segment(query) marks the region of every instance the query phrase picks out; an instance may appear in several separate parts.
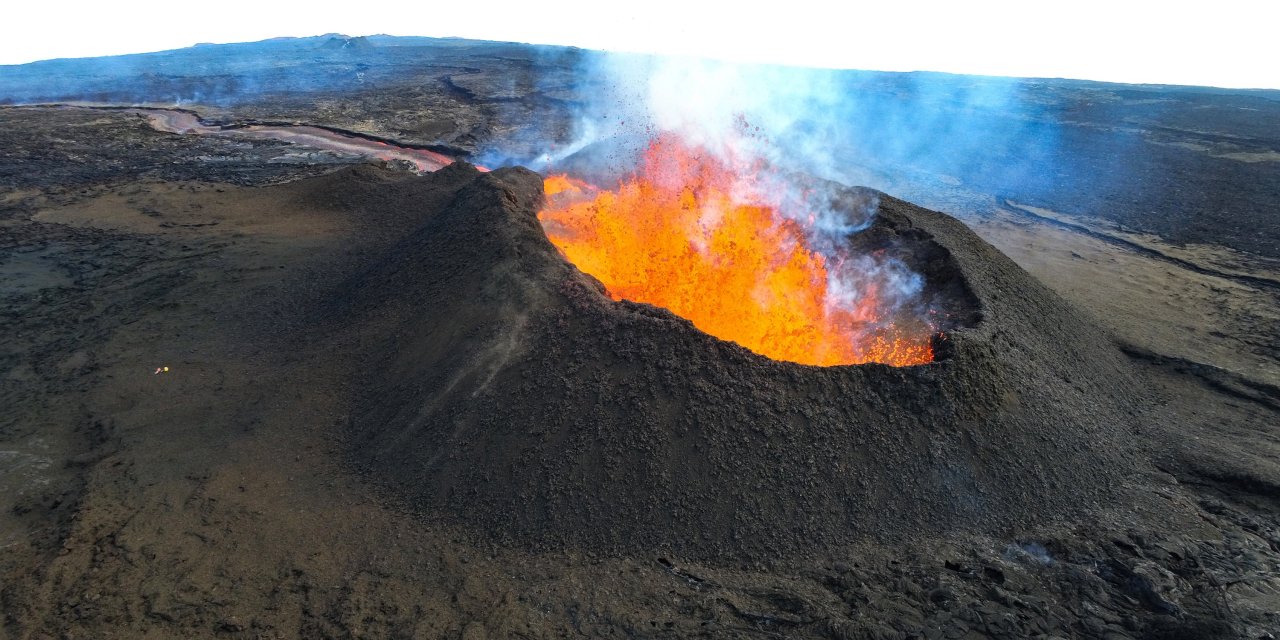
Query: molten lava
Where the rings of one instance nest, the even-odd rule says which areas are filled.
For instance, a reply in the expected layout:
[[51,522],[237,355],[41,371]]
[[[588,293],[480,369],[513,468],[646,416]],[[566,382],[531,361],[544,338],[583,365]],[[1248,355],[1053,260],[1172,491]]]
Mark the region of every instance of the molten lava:
[[871,277],[861,279],[856,297],[834,293],[830,270],[843,268],[811,249],[795,216],[780,215],[776,197],[751,177],[759,167],[748,163],[719,160],[668,135],[652,141],[637,173],[610,192],[560,174],[546,179],[547,207],[538,215],[549,238],[575,266],[600,280],[615,300],[623,299],[661,306],[690,321],[700,330],[773,359],[822,366],[874,362],[900,366],[926,363],[933,360],[931,328],[913,322],[911,336],[886,315],[879,289],[884,284]]

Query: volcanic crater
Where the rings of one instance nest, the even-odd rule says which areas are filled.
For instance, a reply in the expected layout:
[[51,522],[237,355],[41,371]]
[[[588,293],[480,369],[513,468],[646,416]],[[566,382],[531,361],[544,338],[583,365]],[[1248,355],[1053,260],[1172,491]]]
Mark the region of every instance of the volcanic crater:
[[964,309],[976,306],[964,298],[961,284],[952,301],[939,299],[938,283],[955,279],[936,272],[927,292],[923,276],[909,264],[921,261],[903,237],[901,244],[883,223],[876,233],[861,233],[874,221],[879,195],[869,190],[857,190],[804,175],[777,171],[767,162],[730,150],[718,151],[690,145],[673,134],[653,138],[639,163],[618,179],[606,178],[609,190],[567,175],[553,175],[544,184],[548,202],[538,216],[550,240],[572,264],[600,280],[609,296],[664,307],[706,332],[773,359],[805,364],[829,366],[873,362],[903,366],[928,363],[935,358],[933,342],[968,314],[949,314],[946,303]]
[[895,540],[954,531],[1005,532],[1067,519],[1104,499],[1135,460],[1130,449],[1138,396],[1130,367],[1105,333],[956,220],[871,190],[848,189],[847,199],[876,203],[874,222],[850,240],[861,251],[891,251],[924,278],[923,297],[946,311],[931,364],[903,367],[873,364],[821,367],[773,360],[702,332],[687,320],[653,305],[613,299],[599,282],[572,265],[548,238],[537,216],[545,202],[542,176],[521,167],[482,172],[462,162],[428,175],[397,179],[354,170],[338,173],[332,189],[367,207],[403,207],[418,216],[418,228],[341,290],[334,315],[360,331],[366,364],[350,432],[355,462],[427,513],[465,526],[483,540],[538,549],[575,548],[606,552],[670,552],[697,559],[766,559],[807,554],[868,539]]

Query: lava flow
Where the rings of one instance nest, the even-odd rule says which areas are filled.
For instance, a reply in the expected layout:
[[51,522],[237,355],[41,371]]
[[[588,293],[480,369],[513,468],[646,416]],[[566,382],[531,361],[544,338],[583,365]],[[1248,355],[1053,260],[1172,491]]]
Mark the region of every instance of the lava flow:
[[858,278],[857,295],[840,295],[833,291],[832,271],[850,268],[813,250],[795,216],[781,215],[777,197],[752,178],[758,165],[720,160],[669,135],[653,139],[637,172],[610,192],[560,174],[546,179],[547,207],[538,215],[548,236],[572,264],[601,281],[613,299],[647,303],[666,308],[707,333],[773,359],[825,366],[873,362],[901,366],[932,362],[931,327],[911,322],[914,331],[903,330],[887,316],[881,289],[886,284],[870,276]]

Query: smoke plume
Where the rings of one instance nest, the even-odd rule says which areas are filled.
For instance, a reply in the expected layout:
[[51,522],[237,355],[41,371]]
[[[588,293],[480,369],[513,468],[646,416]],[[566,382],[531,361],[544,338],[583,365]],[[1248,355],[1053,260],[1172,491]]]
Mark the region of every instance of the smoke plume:
[[873,194],[850,199],[849,192],[825,181],[885,188],[890,185],[867,178],[909,170],[966,174],[965,162],[983,157],[982,146],[1004,144],[1023,135],[1021,124],[1003,129],[969,119],[974,112],[1006,110],[1014,84],[994,82],[931,85],[929,77],[903,76],[903,92],[887,91],[883,73],[870,77],[863,73],[726,63],[706,60],[619,54],[585,55],[578,93],[584,97],[574,115],[572,137],[525,162],[546,173],[569,173],[606,186],[634,171],[644,149],[655,136],[672,134],[726,165],[742,169],[734,190],[746,204],[765,202],[802,227],[810,247],[828,259],[827,310],[860,308],[863,299],[876,298],[880,316],[867,319],[866,332],[874,333],[902,320],[929,325],[933,309],[920,297],[925,281],[900,260],[887,254],[862,255],[851,251],[849,238],[872,224],[879,202]]

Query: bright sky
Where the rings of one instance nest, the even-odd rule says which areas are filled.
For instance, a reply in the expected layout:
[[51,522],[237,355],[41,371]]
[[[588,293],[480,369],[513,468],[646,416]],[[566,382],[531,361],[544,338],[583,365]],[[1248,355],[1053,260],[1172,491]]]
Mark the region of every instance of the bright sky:
[[737,61],[883,70],[926,70],[995,75],[1061,77],[1114,81],[1280,89],[1280,56],[1274,46],[1277,15],[1273,0],[1216,0],[1210,3],[1107,0],[1037,1],[777,0],[770,2],[700,2],[696,0],[558,0],[492,1],[379,0],[288,2],[236,0],[213,2],[140,0],[129,2],[35,0],[9,3],[0,14],[0,64],[22,63],[40,59],[134,53],[185,47],[200,42],[237,42],[328,33],[446,36],[570,45],[597,49],[702,56]]

